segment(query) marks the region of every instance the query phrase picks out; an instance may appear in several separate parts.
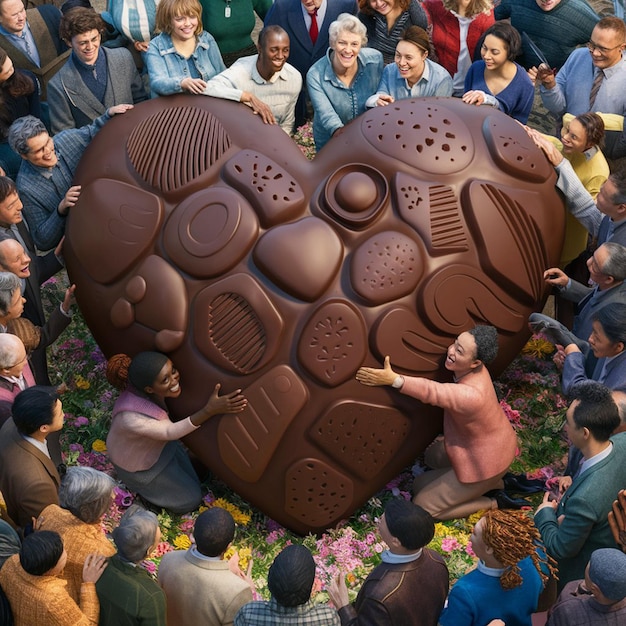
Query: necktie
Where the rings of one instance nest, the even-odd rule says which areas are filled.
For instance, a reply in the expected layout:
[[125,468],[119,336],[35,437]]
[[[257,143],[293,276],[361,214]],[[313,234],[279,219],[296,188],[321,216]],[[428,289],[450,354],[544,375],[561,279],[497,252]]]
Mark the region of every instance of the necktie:
[[318,28],[317,19],[317,9],[309,14],[311,18],[311,24],[309,29],[309,33],[312,43],[315,44],[317,40],[319,32]]
[[605,77],[604,72],[600,69],[595,75],[590,94],[589,103],[589,111],[593,111],[594,104],[598,93]]

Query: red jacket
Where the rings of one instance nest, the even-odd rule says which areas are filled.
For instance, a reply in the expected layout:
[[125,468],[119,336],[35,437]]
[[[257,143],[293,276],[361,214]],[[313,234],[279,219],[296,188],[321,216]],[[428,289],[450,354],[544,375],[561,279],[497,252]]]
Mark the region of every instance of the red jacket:
[[[458,19],[453,13],[445,9],[441,0],[423,0],[423,6],[427,13],[432,30],[431,39],[438,61],[453,77],[457,71],[457,63],[460,50],[460,28]],[[467,37],[467,44],[470,55],[473,59],[474,50],[483,33],[495,22],[493,8],[489,14],[481,13],[476,16],[470,24]]]

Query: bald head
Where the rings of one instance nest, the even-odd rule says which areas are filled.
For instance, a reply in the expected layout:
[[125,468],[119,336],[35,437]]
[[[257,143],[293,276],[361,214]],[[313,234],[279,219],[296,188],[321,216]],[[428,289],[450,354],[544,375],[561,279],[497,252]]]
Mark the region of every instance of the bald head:
[[0,241],[0,267],[3,271],[10,272],[16,275],[22,280],[30,276],[30,265],[31,259],[20,243],[14,239],[8,238]]
[[26,362],[26,352],[23,343],[18,336],[7,333],[0,333],[0,375],[5,376],[20,376]]

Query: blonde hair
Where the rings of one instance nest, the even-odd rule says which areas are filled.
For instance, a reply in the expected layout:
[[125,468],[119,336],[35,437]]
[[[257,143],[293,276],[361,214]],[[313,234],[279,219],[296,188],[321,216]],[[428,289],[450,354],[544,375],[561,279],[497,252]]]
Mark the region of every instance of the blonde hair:
[[172,23],[175,17],[184,16],[196,17],[198,21],[196,29],[194,33],[197,38],[203,31],[202,16],[202,7],[197,0],[161,0],[157,6],[156,17],[156,30],[171,35],[173,29]]

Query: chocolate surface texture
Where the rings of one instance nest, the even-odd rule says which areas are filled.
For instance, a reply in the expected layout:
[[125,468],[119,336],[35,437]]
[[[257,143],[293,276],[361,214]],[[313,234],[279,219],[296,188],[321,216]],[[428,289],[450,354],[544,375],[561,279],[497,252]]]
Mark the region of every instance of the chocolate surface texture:
[[546,295],[542,271],[558,261],[563,238],[564,206],[554,187],[556,173],[519,124],[493,108],[469,106],[456,99],[405,100],[367,112],[344,129],[310,163],[279,126],[267,126],[244,105],[207,97],[179,96],[150,100],[111,120],[92,142],[78,169],[81,198],[70,214],[64,253],[82,313],[106,356],[155,349],[167,353],[181,373],[182,396],[169,405],[173,419],[183,418],[204,404],[217,381],[225,392],[242,387],[250,403],[242,414],[215,417],[184,441],[212,471],[242,496],[282,524],[300,533],[324,531],[348,516],[414,460],[441,430],[441,409],[419,403],[390,388],[366,388],[354,380],[360,365],[377,366],[388,353],[394,368],[406,374],[449,380],[440,363],[454,336],[478,323],[494,324],[499,330],[500,354],[491,371],[494,376],[513,359],[528,338],[527,316],[541,307]]

